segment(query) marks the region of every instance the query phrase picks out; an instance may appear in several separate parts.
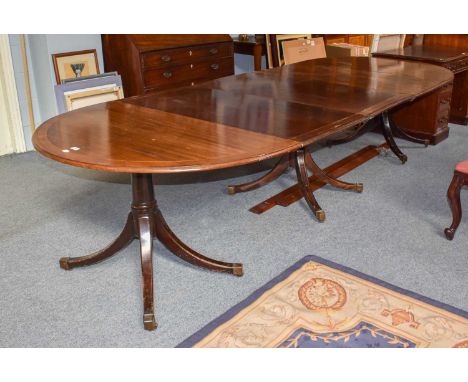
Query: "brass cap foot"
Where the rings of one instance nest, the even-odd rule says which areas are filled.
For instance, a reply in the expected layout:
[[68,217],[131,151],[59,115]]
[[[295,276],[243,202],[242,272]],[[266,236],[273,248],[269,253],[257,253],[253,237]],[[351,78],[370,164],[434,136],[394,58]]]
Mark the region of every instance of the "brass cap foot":
[[400,157],[401,162],[403,163],[401,164],[405,164],[406,163],[408,158],[406,157],[408,156],[404,155]]
[[446,228],[444,231],[445,235],[448,240],[453,240],[455,232],[455,230],[450,228]]
[[428,147],[430,143],[431,142],[427,139],[425,139],[424,142],[425,147]]
[[229,194],[231,195],[236,193],[235,188],[235,186],[229,186],[227,187],[228,193]]
[[69,262],[68,262],[70,258],[68,257],[64,257],[59,260],[60,267],[65,270],[68,270],[72,269],[69,264]]
[[316,218],[320,221],[318,222],[322,222],[324,221],[326,216],[324,211],[322,210],[317,210],[315,213]]
[[243,265],[241,264],[234,264],[233,271],[232,269],[232,274],[239,277],[243,276]]
[[356,183],[355,186],[355,191],[359,193],[362,193],[363,191],[363,184],[361,183]]
[[150,313],[152,314],[144,314],[143,318],[144,324],[144,329],[150,331],[154,330],[157,328],[157,324],[155,320],[154,314]]

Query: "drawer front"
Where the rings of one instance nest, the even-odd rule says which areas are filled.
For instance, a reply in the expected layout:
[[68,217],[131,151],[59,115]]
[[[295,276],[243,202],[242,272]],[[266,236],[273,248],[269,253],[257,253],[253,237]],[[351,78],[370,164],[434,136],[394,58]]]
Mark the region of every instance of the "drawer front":
[[166,84],[161,85],[157,87],[147,88],[144,89],[144,94],[154,93],[155,92],[170,89],[174,89],[187,86],[194,86],[198,84],[210,80],[208,79],[200,79],[196,80],[189,80],[176,83]]
[[439,104],[439,108],[450,108],[450,106],[452,95],[452,83],[448,85],[444,86],[441,90],[438,97]]
[[176,66],[163,68],[146,70],[144,73],[144,82],[145,88],[167,88],[173,86],[177,86],[182,83],[187,84],[191,84],[191,82],[201,82],[201,80],[208,80],[233,74],[233,57],[227,57],[219,59],[213,59],[194,63],[190,63]]
[[164,50],[154,52],[150,52],[142,54],[142,62],[143,68],[152,68],[174,66],[186,63],[191,63],[206,59],[228,57],[233,55],[233,43],[223,43],[221,44],[211,44],[199,46]]
[[452,82],[451,84],[446,85],[439,90],[438,99],[438,107],[436,119],[436,130],[442,130],[447,128],[448,124],[451,104],[452,90]]

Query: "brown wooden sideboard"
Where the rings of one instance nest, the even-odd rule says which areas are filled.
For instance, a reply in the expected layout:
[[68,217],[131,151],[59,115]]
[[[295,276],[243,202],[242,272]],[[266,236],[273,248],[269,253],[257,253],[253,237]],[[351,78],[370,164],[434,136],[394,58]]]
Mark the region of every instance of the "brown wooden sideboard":
[[375,53],[374,56],[403,60],[424,62],[440,66],[450,70],[454,73],[454,79],[453,86],[448,86],[420,99],[407,106],[403,106],[394,113],[393,117],[402,129],[419,138],[429,139],[432,144],[436,144],[447,137],[449,132],[448,122],[466,125],[468,121],[468,48],[464,48],[441,45],[412,45],[401,49]]
[[449,133],[449,129],[448,125],[451,99],[452,93],[452,84],[448,84],[406,105],[402,105],[391,112],[392,118],[401,129],[412,136],[422,139],[428,139],[430,144],[435,145],[448,137]]
[[[468,125],[468,54],[466,57],[448,62],[444,66],[453,71],[455,75],[454,81],[450,115],[450,122],[459,124]],[[424,46],[429,47],[438,47],[436,46],[451,47],[468,53],[468,34],[446,34],[442,35],[432,34],[425,34],[423,42]]]
[[227,34],[185,35],[133,35],[102,35],[102,44],[106,71],[116,71],[121,75],[126,96],[141,95],[165,89],[197,84],[212,79],[234,74],[233,42],[231,37]]

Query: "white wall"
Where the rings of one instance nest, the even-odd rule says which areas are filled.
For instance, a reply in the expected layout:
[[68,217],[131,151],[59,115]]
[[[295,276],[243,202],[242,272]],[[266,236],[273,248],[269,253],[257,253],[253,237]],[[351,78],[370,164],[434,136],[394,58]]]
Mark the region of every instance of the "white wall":
[[[51,55],[57,53],[93,49],[97,49],[99,67],[102,72],[104,68],[101,40],[101,35],[97,34],[80,35],[76,34],[69,35],[49,34],[32,34],[25,37],[31,93],[36,128],[43,122],[58,114],[54,91],[54,87],[56,83],[54,69]],[[33,149],[31,141],[32,131],[28,113],[27,104],[26,88],[24,78],[24,70],[20,42],[20,35],[9,35],[11,50],[19,101],[24,134],[28,151]]]
[[98,57],[99,68],[103,71],[103,60],[101,40],[101,36],[97,34],[82,35],[78,34],[60,35],[57,34],[53,35],[27,35],[29,45],[30,57],[29,65],[35,87],[34,92],[36,93],[39,109],[39,113],[37,125],[58,114],[57,109],[54,91],[54,87],[56,83],[54,68],[52,58],[52,54],[90,49],[96,49]]
[[[24,137],[27,150],[32,150],[33,148],[31,141],[32,134],[32,130],[29,115],[24,72],[24,67],[22,57],[20,35],[16,34],[14,35],[9,35],[9,39],[12,58],[14,72],[17,91]],[[36,98],[36,108],[38,107]]]

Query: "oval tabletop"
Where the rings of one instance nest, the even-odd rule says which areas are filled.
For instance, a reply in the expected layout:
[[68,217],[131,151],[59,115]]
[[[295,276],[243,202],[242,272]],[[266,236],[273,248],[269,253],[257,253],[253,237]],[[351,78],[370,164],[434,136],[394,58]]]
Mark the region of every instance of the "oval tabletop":
[[268,70],[226,77],[191,87],[187,87],[90,106],[57,116],[43,123],[35,132],[33,138],[34,147],[42,154],[57,161],[80,167],[116,172],[137,173],[162,173],[210,170],[236,166],[275,157],[341,132],[376,115],[447,84],[453,80],[453,75],[448,69],[421,63],[375,58],[341,58],[312,60]]

